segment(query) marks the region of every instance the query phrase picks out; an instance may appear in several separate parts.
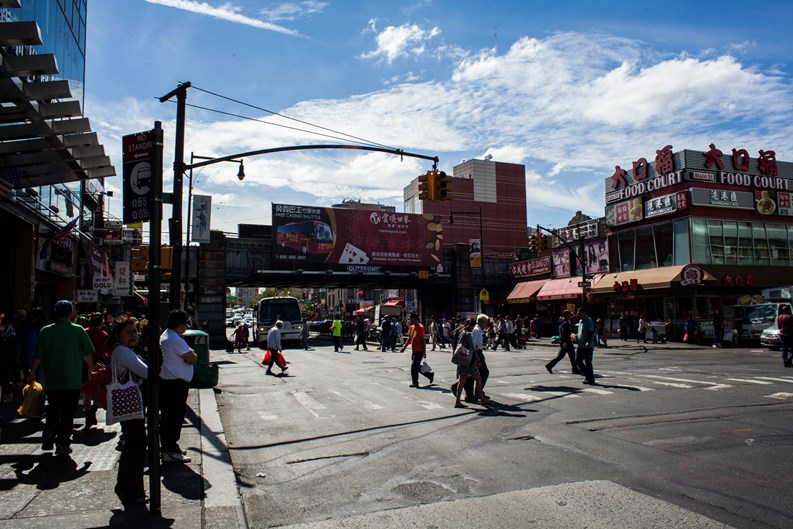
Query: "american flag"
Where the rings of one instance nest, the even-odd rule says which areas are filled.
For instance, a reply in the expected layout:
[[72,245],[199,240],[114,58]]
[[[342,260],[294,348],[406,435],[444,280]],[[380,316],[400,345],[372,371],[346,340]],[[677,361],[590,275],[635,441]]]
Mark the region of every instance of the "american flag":
[[0,199],[6,199],[13,200],[13,190],[24,177],[24,173],[19,168],[0,168]]
[[81,217],[78,216],[61,228],[52,234],[49,239],[46,240],[42,246],[40,253],[40,258],[45,259],[47,254],[46,251],[50,244],[65,238],[69,236],[73,231]]

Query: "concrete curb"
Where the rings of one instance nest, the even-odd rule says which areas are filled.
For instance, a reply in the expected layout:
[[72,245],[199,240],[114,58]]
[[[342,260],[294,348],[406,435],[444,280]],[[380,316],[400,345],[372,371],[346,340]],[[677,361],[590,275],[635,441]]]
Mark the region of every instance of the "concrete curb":
[[204,490],[203,513],[202,527],[208,529],[236,527],[240,529],[248,529],[247,519],[241,499],[217,405],[214,389],[201,389],[199,393],[199,401],[201,424],[202,473]]

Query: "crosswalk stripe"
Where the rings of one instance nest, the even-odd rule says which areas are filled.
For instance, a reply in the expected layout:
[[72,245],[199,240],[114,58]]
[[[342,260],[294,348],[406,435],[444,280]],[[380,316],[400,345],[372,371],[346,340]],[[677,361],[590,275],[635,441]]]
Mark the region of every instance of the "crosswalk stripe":
[[645,382],[649,382],[655,384],[672,387],[683,389],[686,389],[694,387],[693,386],[686,384],[671,382],[666,382],[654,380],[648,380]]
[[775,381],[781,382],[792,383],[793,385],[793,379],[782,378],[770,377],[756,377],[759,379]]
[[294,397],[302,406],[316,417],[319,418],[319,414],[315,410],[319,410],[326,409],[326,406],[311,397],[307,394],[303,392],[295,392]]
[[594,393],[600,395],[606,395],[613,394],[614,392],[606,390],[593,388],[582,388],[582,391],[590,393]]
[[793,393],[783,392],[777,392],[779,393],[774,393],[769,395],[765,395],[766,398],[768,398],[783,399],[781,400],[793,398]]
[[716,384],[709,387],[704,388],[705,390],[714,391],[720,390],[723,389],[732,388],[733,386],[729,384]]
[[735,378],[728,378],[725,380],[731,381],[749,383],[761,385],[769,385],[773,383],[771,382],[760,380],[745,379]]
[[663,377],[656,375],[643,375],[644,377],[657,379],[661,379],[675,382],[692,383],[696,384],[713,385],[718,385],[718,383],[706,381],[687,379],[683,378],[667,377]]
[[511,398],[518,400],[529,401],[534,401],[541,400],[541,397],[535,395],[524,393],[504,393],[503,396]]

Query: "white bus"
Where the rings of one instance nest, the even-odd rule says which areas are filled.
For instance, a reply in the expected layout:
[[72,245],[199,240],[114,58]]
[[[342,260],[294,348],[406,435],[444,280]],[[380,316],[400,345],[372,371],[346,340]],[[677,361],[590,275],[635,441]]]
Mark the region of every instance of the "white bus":
[[303,323],[301,309],[298,300],[292,297],[271,297],[260,300],[254,307],[254,313],[256,329],[256,341],[261,348],[266,348],[267,334],[277,320],[283,321],[283,327],[281,331],[281,342],[295,341],[300,342]]

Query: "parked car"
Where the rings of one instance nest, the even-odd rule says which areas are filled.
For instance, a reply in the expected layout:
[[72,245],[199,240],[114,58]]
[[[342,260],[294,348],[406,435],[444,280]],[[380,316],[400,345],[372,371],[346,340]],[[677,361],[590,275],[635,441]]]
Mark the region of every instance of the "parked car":
[[780,350],[782,345],[779,336],[779,330],[777,326],[770,326],[763,330],[760,337],[760,342],[761,346],[767,347],[773,350]]
[[234,322],[232,318],[226,318],[225,323],[226,327],[233,327],[235,326]]

